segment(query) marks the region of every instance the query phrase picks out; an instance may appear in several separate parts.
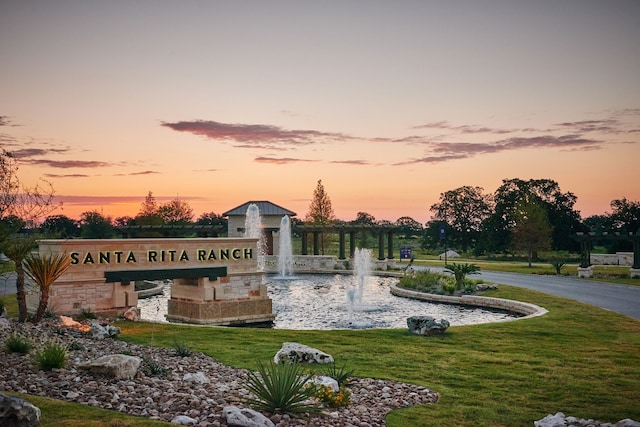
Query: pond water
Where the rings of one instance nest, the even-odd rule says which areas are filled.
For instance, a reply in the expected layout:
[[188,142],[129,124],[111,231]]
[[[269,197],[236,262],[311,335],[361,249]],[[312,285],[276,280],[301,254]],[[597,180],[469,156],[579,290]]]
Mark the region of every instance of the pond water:
[[[432,303],[393,296],[389,291],[390,284],[397,282],[397,278],[370,276],[365,278],[361,294],[361,302],[349,298],[349,290],[353,288],[358,279],[352,275],[340,275],[312,274],[284,278],[266,275],[263,280],[267,286],[276,316],[273,327],[279,329],[308,330],[389,328],[407,328],[406,319],[411,316],[425,315],[448,320],[452,326],[494,322],[517,318],[517,314],[494,310],[456,305]],[[162,295],[139,300],[138,306],[143,320],[166,322],[167,303],[170,293],[170,282],[166,282]]]

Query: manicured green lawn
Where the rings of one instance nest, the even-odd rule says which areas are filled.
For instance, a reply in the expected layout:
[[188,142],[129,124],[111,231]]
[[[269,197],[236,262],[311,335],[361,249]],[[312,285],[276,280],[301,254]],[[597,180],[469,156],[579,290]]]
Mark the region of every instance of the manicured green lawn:
[[[120,322],[121,339],[142,344],[172,347],[177,339],[187,342],[190,348],[207,353],[223,363],[236,367],[255,368],[257,361],[269,361],[284,341],[294,341],[316,347],[333,355],[339,363],[346,362],[357,376],[385,378],[422,385],[441,394],[439,403],[394,411],[387,418],[388,426],[532,426],[534,420],[561,411],[568,415],[614,422],[624,418],[640,419],[640,321],[573,301],[515,287],[501,286],[488,295],[535,303],[550,311],[546,316],[512,322],[450,328],[444,336],[427,338],[409,335],[405,329],[352,331],[295,331],[243,328],[217,328]],[[103,411],[80,405],[54,403],[43,406],[43,420],[57,420],[57,425],[139,425],[136,418],[124,417],[121,424],[99,423]],[[69,405],[83,411],[79,419]],[[87,424],[85,420],[97,420],[95,424]]]

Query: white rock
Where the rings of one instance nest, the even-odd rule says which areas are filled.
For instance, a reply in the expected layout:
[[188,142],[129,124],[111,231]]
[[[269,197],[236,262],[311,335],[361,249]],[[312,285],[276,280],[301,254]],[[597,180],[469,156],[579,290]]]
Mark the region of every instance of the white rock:
[[291,342],[285,342],[274,357],[274,363],[278,364],[282,362],[297,363],[315,363],[324,364],[333,363],[334,360],[332,356],[314,348],[302,344]]
[[197,372],[195,373],[187,373],[183,376],[183,380],[186,381],[195,383],[200,384],[208,384],[211,382],[209,378],[202,372]]
[[334,378],[326,376],[315,376],[309,380],[317,385],[323,386],[327,388],[331,388],[334,392],[338,392],[339,390],[339,384]]
[[565,415],[561,412],[559,412],[554,415],[550,414],[540,420],[534,422],[534,427],[566,427],[565,419]]
[[227,406],[223,408],[223,413],[226,419],[228,425],[242,427],[275,427],[275,424],[268,418],[259,412],[248,408],[240,408],[233,406]]
[[106,375],[119,379],[129,379],[134,377],[140,365],[142,360],[138,357],[121,354],[113,354],[111,355],[106,355],[80,365],[79,366],[80,368],[89,370],[89,371]]
[[196,425],[197,421],[196,419],[186,416],[182,415],[181,415],[174,417],[171,422],[171,423],[179,425]]

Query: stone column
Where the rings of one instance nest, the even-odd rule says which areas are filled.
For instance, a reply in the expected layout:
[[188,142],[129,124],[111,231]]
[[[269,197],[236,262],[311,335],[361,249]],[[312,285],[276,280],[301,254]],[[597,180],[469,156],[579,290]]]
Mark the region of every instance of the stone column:
[[319,238],[320,232],[316,231],[314,231],[313,234],[313,255],[319,255]]
[[355,240],[356,232],[355,230],[351,230],[349,233],[350,257],[351,258],[353,258],[355,253]]
[[378,253],[378,260],[383,260],[385,259],[384,250],[384,234],[383,230],[380,230],[378,234],[378,244],[379,248]]
[[388,253],[387,258],[390,259],[394,259],[393,248],[393,231],[388,231],[387,234],[387,239]]
[[342,260],[346,259],[345,254],[345,231],[340,229],[339,234],[339,259]]
[[307,239],[308,234],[307,231],[302,230],[301,233],[301,239],[302,237],[301,246],[301,255],[308,255],[307,247],[308,245],[308,237]]

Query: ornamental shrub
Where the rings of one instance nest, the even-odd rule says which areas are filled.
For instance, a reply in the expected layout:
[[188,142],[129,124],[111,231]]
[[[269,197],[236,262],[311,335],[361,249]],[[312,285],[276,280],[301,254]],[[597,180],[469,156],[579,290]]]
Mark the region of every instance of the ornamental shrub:
[[50,341],[35,353],[35,361],[40,370],[49,371],[53,369],[58,369],[63,367],[67,358],[67,349],[68,348],[55,339]]
[[13,332],[10,336],[6,338],[5,343],[5,347],[7,351],[14,353],[27,354],[31,349],[32,345],[30,339],[16,332]]

